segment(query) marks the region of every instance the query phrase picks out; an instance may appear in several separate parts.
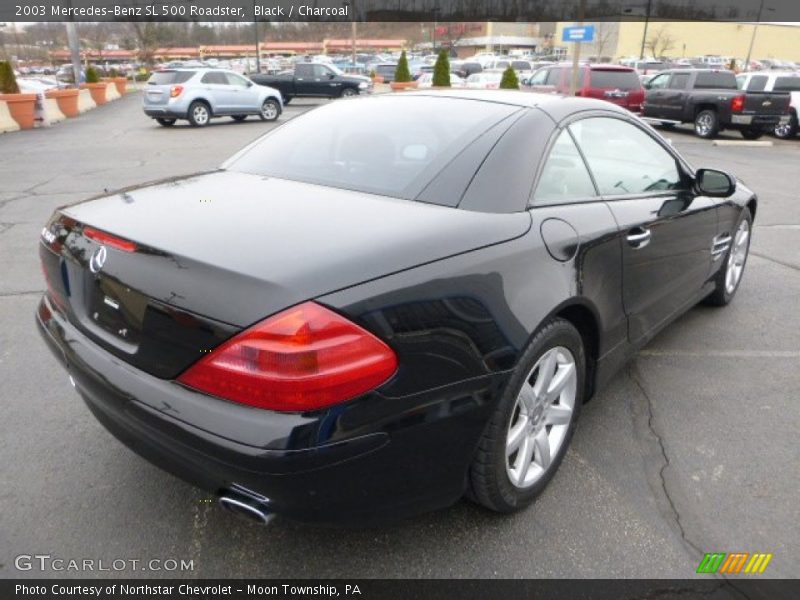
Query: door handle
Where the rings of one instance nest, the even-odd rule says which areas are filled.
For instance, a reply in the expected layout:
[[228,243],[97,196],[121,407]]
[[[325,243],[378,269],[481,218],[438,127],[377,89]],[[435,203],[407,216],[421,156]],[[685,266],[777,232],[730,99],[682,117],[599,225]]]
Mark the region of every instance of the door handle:
[[651,231],[643,227],[636,227],[628,232],[626,239],[629,245],[636,249],[641,249],[649,244],[651,237]]

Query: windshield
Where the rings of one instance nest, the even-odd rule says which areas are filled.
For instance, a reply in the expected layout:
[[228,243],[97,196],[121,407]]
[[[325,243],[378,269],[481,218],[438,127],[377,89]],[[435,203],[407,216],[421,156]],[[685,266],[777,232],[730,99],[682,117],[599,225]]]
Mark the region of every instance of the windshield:
[[404,97],[389,96],[332,103],[309,112],[288,122],[267,135],[224,166],[229,170],[410,199],[418,195],[440,170],[482,132],[520,109],[516,106],[465,99],[426,96]]
[[327,64],[326,66],[332,70],[336,74],[341,76],[346,74],[344,71],[337,66],[332,64]]

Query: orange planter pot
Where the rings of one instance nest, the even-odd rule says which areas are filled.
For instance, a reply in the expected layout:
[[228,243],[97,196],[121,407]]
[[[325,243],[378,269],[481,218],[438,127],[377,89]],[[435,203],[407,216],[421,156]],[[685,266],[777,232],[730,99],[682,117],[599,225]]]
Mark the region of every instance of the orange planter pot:
[[117,88],[117,90],[121,96],[126,93],[127,81],[128,81],[126,77],[114,77],[113,80]]
[[384,77],[380,75],[377,75],[371,78],[374,84],[377,84],[384,83]]
[[106,88],[107,84],[104,82],[100,82],[98,83],[86,83],[81,85],[81,88],[89,89],[91,95],[93,100],[98,106],[107,103],[106,92]]
[[0,100],[7,103],[11,116],[17,123],[21,129],[32,129],[34,126],[34,115],[35,105],[37,94],[0,94]]
[[394,91],[400,91],[408,89],[412,89],[417,88],[417,81],[403,82],[398,82],[394,81],[389,84],[391,89]]
[[79,114],[78,107],[78,103],[79,89],[64,89],[62,90],[48,90],[45,94],[46,97],[52,99],[56,99],[60,110],[67,117],[75,117]]

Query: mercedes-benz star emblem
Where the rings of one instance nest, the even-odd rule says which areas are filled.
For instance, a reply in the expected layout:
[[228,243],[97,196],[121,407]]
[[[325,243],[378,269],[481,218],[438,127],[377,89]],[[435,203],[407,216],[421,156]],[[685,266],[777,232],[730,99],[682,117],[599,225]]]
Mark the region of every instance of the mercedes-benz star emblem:
[[105,246],[101,246],[95,250],[90,259],[89,264],[90,271],[93,273],[98,273],[103,267],[107,257],[107,251]]

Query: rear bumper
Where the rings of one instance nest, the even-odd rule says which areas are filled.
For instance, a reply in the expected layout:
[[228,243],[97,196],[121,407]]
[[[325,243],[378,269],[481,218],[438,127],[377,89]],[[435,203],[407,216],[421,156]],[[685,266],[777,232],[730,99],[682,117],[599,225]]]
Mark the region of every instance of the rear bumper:
[[779,125],[789,123],[790,115],[732,115],[730,128],[750,128],[771,129]]
[[143,110],[146,115],[153,118],[186,118],[187,116],[186,111],[180,111],[168,106],[160,107],[151,107],[145,106]]
[[[96,418],[122,442],[155,465],[215,495],[242,488],[266,498],[269,511],[302,521],[365,524],[392,520],[447,506],[457,501],[464,491],[466,472],[498,388],[497,377],[487,377],[404,399],[396,399],[398,413],[394,419],[381,418],[371,422],[347,423],[349,403],[316,415],[273,413],[211,398],[170,381],[159,379],[127,365],[89,341],[55,310],[44,296],[37,312],[38,329],[51,350],[67,369],[79,393]],[[236,436],[237,426],[248,441],[261,435],[261,444],[244,443]],[[348,437],[337,436],[336,431],[350,427]],[[408,413],[407,404],[426,408]]]

